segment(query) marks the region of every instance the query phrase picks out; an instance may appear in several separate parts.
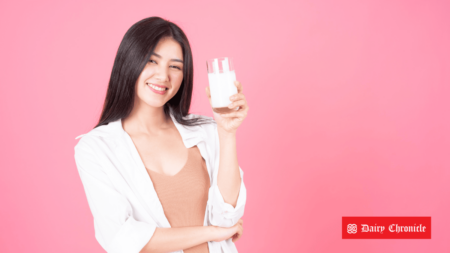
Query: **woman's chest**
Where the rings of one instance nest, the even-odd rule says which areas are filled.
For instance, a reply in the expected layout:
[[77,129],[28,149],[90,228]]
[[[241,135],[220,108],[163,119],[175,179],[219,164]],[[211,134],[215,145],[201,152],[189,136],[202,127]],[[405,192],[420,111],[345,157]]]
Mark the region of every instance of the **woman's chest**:
[[142,137],[133,139],[137,150],[142,161],[146,169],[151,171],[170,176],[176,175],[184,166],[188,160],[189,150],[185,146],[181,138],[181,137],[172,136],[158,137],[153,136],[151,137]]

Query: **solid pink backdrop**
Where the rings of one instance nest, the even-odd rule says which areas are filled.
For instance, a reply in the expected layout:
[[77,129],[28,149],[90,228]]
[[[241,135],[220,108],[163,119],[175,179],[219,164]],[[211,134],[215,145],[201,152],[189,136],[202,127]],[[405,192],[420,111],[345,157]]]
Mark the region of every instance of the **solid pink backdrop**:
[[[450,248],[450,159],[450,101],[450,28],[449,1],[359,1],[309,1],[44,1],[3,1],[0,5],[0,23],[2,34],[0,103],[2,139],[0,143],[2,175],[0,179],[1,207],[0,252],[104,252],[95,239],[93,221],[74,160],[75,137],[91,130],[99,118],[116,51],[124,34],[133,23],[150,16],[160,16],[176,23],[185,31],[191,43],[195,65],[194,90],[191,112],[213,116],[204,89],[208,86],[205,59],[225,56],[234,57],[237,79],[242,82],[250,108],[249,115],[238,131],[238,157],[248,191],[243,238],[235,244],[240,252],[448,252]],[[432,240],[341,240],[341,216],[432,216]]]

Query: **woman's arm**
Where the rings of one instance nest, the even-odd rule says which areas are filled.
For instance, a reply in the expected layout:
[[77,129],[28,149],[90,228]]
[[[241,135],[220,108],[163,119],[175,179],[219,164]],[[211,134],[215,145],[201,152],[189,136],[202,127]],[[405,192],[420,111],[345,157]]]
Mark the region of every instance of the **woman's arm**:
[[167,252],[171,252],[192,247],[208,241],[212,241],[214,239],[213,234],[213,226],[196,226],[192,227],[168,228],[156,228],[155,232],[148,243],[144,247],[139,253],[150,253]]
[[243,222],[241,219],[237,224],[229,228],[224,228],[213,226],[198,226],[174,228],[157,228],[149,241],[139,253],[148,253],[171,252],[189,248],[209,241],[222,241],[233,237],[233,241],[234,241],[240,238],[243,232]]
[[238,196],[240,190],[241,180],[239,167],[237,158],[236,143],[236,132],[231,133],[224,130],[220,127],[218,127],[219,140],[220,144],[220,156],[219,171],[218,175],[217,184],[223,197],[224,202],[236,207]]
[[[228,108],[233,109],[239,107],[239,109],[230,113],[224,114],[213,113],[218,124],[217,129],[219,137],[220,147],[220,157],[219,170],[217,182],[218,187],[223,196],[224,202],[236,207],[237,202],[240,190],[241,181],[240,170],[237,159],[236,142],[236,131],[248,114],[249,108],[245,97],[243,93],[243,88],[241,82],[235,81],[234,83],[237,89],[238,93],[230,97],[232,103],[228,105]],[[209,88],[206,92],[210,98]]]
[[[236,80],[235,82],[238,92],[229,98],[233,102],[227,106],[231,109],[239,109],[229,113],[223,114],[219,114],[213,111],[214,117],[217,124],[213,124],[213,133],[209,132],[211,137],[208,139],[214,158],[211,165],[213,166],[213,184],[209,190],[208,211],[209,219],[212,225],[223,227],[230,227],[236,224],[243,215],[246,201],[246,189],[243,180],[243,172],[238,164],[236,148],[236,131],[246,117],[249,110],[243,91],[242,84]],[[206,92],[211,104],[211,94],[208,86]]]

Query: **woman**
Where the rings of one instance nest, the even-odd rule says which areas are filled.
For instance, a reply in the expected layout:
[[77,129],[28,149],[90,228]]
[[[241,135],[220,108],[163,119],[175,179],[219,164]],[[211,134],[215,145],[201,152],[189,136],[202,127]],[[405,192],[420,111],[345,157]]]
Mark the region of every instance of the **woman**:
[[[237,111],[225,114],[214,113],[214,118],[189,113],[193,86],[193,62],[189,43],[184,33],[177,25],[157,17],[150,17],[137,22],[126,33],[117,52],[100,120],[96,127],[82,137],[75,147],[75,159],[94,220],[95,236],[100,245],[108,252],[237,252],[234,242],[242,236],[244,211],[246,199],[246,190],[243,180],[243,171],[238,165],[236,149],[236,130],[245,118],[249,109],[239,82],[235,82],[239,92],[232,97],[231,109],[239,107]],[[210,100],[209,87],[205,92]]]

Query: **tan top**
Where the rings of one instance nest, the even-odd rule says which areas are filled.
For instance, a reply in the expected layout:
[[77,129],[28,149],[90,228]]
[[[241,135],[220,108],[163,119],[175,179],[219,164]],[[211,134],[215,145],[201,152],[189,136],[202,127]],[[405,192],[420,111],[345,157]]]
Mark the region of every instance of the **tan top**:
[[[161,203],[166,217],[172,227],[203,226],[208,196],[208,191],[210,187],[210,180],[205,161],[202,156],[197,146],[188,149],[188,158],[187,162],[181,170],[173,176],[164,175],[147,169],[150,177],[154,185],[155,190]],[[206,242],[187,249],[182,250],[187,253],[209,253],[208,243]]]

